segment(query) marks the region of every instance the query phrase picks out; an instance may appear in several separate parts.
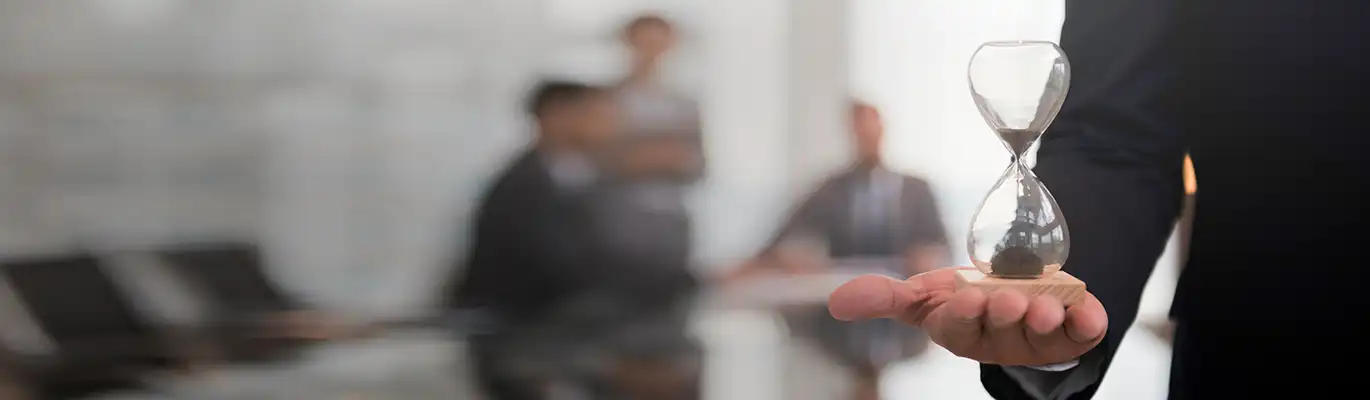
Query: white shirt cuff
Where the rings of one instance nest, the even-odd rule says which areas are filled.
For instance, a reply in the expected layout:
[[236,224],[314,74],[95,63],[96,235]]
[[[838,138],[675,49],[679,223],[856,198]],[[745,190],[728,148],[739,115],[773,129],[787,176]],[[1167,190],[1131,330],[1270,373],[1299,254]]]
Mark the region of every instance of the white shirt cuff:
[[1079,360],[1073,360],[1067,362],[1037,366],[1025,366],[1025,367],[1041,371],[1058,372],[1069,370],[1079,365]]

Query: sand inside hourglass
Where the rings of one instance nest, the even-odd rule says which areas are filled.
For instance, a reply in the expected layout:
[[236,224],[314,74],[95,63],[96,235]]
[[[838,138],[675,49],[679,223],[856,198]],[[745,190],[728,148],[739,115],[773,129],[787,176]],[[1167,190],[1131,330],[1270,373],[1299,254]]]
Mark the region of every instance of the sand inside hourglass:
[[997,134],[1010,149],[1013,153],[1015,157],[1023,155],[1039,136],[1039,132],[1027,129],[1015,129],[1004,128],[995,130]]
[[[1017,279],[1029,279],[1045,276],[1060,270],[1059,264],[1049,265],[1029,247],[1019,246],[1006,246],[996,252],[988,263],[983,262],[978,266],[985,270],[991,271],[991,275],[1002,278]],[[1016,129],[1002,128],[995,131],[1016,157],[1023,155],[1039,136],[1040,132],[1029,129]]]
[[1015,246],[1002,249],[996,253],[989,262],[977,261],[976,266],[982,270],[990,271],[989,275],[1000,278],[1013,279],[1031,279],[1048,276],[1053,274],[1061,269],[1060,264],[1047,264],[1028,247]]

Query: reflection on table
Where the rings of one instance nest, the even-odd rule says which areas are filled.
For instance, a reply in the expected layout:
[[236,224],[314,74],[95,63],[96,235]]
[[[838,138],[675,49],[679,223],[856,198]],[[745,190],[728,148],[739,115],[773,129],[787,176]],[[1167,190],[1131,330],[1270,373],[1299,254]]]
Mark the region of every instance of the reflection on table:
[[821,272],[807,273],[788,273],[776,272],[752,277],[711,288],[704,297],[705,307],[720,308],[774,309],[781,307],[824,304],[833,290],[848,281],[862,275],[873,274],[894,277],[900,279],[906,278],[900,273],[904,260],[897,258],[874,258],[849,258],[830,261],[830,267]]

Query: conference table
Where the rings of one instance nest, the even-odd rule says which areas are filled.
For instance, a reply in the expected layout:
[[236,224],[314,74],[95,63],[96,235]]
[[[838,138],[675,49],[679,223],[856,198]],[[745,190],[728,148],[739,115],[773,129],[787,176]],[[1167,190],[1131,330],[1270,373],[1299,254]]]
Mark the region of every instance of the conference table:
[[[218,366],[189,375],[173,374],[149,377],[149,390],[101,396],[98,400],[153,400],[174,399],[225,400],[402,399],[423,400],[478,399],[464,353],[466,344],[441,324],[411,324],[366,337],[322,343],[308,349],[297,358],[273,363]],[[738,283],[709,287],[702,292],[692,328],[705,347],[705,399],[750,399],[783,398],[801,400],[808,396],[788,396],[781,393],[803,391],[819,399],[814,390],[783,390],[784,381],[797,381],[827,387],[841,383],[820,383],[835,377],[820,364],[827,362],[814,354],[796,358],[787,347],[789,338],[775,310],[788,306],[823,304],[833,288],[861,273],[846,272],[792,276],[764,276]],[[796,372],[794,368],[806,369],[810,373]]]

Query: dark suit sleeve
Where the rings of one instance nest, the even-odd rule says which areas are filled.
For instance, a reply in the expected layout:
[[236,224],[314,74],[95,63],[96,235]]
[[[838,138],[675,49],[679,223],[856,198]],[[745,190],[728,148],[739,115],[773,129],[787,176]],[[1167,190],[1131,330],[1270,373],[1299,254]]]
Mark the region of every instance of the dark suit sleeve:
[[573,208],[575,203],[561,200],[549,180],[526,167],[496,184],[482,202],[475,224],[475,234],[467,274],[456,295],[458,307],[467,308],[490,308],[503,313],[522,313],[539,308],[556,299],[562,291],[588,279],[586,265],[594,260],[592,235],[585,231],[587,225],[578,219],[587,217]]
[[[1044,136],[1035,171],[1059,203],[1070,233],[1071,251],[1065,269],[1085,282],[1106,308],[1111,325],[1103,343],[1080,359],[1081,365],[1067,372],[1058,387],[1045,389],[1048,398],[1088,399],[1092,397],[1118,346],[1136,315],[1142,290],[1165,245],[1178,212],[1182,190],[1181,175],[1183,144],[1174,89],[1180,66],[1171,41],[1181,19],[1178,0],[1067,0],[1061,43],[1072,65],[1073,84],[1062,112]],[[997,399],[1036,399],[999,365],[982,365],[982,380],[988,392]]]
[[470,250],[464,266],[457,266],[458,271],[449,290],[449,302],[452,307],[462,309],[488,307],[497,302],[498,288],[509,275],[507,269],[518,268],[508,257],[511,233],[518,229],[511,227],[509,206],[500,204],[518,198],[521,191],[513,180],[517,179],[515,173],[499,178],[482,197],[477,207],[473,223]]

